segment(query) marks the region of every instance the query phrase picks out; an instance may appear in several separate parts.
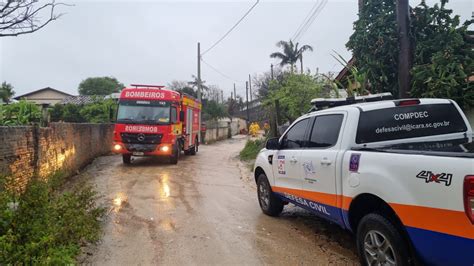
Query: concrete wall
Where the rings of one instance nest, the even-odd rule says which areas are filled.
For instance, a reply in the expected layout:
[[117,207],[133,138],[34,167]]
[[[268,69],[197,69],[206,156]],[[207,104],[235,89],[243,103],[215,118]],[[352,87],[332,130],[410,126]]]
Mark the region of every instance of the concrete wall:
[[97,156],[109,153],[112,145],[113,129],[113,124],[85,124],[63,123],[52,123],[50,127],[42,128],[30,126],[14,127],[0,127],[0,175],[5,176],[12,176],[15,180],[16,189],[21,190],[31,178],[36,176],[43,179],[56,172],[61,171],[68,175],[75,173],[78,169],[82,168]]
[[[206,124],[207,129],[205,137],[205,143],[211,143],[219,140],[223,140],[229,138],[229,133],[231,137],[232,136],[239,134],[241,130],[246,128],[246,124],[245,120],[237,118],[233,118],[231,123],[230,119],[224,119],[217,121],[207,121]],[[230,133],[229,131],[230,128]]]

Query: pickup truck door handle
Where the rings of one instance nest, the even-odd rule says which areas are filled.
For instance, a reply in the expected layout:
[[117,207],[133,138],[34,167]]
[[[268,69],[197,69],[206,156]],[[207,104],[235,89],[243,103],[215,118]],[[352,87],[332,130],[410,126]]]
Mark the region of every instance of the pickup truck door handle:
[[297,159],[293,156],[289,161],[291,162],[289,163],[294,163],[292,164],[297,163]]
[[331,160],[330,160],[327,158],[323,158],[320,163],[322,164],[320,165],[326,165],[328,166],[332,164]]

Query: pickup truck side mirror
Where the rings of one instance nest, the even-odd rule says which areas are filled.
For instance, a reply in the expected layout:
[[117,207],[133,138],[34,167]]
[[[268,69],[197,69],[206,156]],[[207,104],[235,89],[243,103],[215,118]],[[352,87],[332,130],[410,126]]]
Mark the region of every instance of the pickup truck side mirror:
[[185,115],[183,110],[181,110],[179,114],[179,118],[181,122],[183,122],[185,118]]
[[278,138],[271,138],[267,140],[266,145],[266,149],[271,150],[278,150],[280,149],[280,145],[279,140]]

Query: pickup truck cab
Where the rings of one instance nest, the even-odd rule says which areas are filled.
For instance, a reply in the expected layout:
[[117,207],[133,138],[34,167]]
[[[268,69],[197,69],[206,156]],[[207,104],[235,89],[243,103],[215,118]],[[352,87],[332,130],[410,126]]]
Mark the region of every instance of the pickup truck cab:
[[[409,99],[358,103],[315,111],[302,116],[295,121],[279,139],[269,139],[257,157],[254,170],[260,207],[265,214],[278,217],[287,203],[292,203],[313,212],[317,215],[354,233],[360,260],[363,265],[409,265],[419,263],[441,265],[474,265],[474,144],[472,140],[472,130],[467,119],[455,102],[447,99]],[[324,101],[330,106],[344,105],[338,100]]]

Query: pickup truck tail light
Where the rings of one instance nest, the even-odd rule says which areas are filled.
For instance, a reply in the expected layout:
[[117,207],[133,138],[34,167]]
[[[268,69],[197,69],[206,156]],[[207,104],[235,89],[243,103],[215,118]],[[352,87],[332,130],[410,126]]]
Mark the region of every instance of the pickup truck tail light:
[[394,101],[396,106],[407,106],[416,105],[420,104],[420,100],[418,99],[405,99],[403,100],[398,100]]
[[469,175],[465,177],[464,182],[464,199],[465,211],[467,215],[471,222],[472,223],[474,224],[474,175]]

